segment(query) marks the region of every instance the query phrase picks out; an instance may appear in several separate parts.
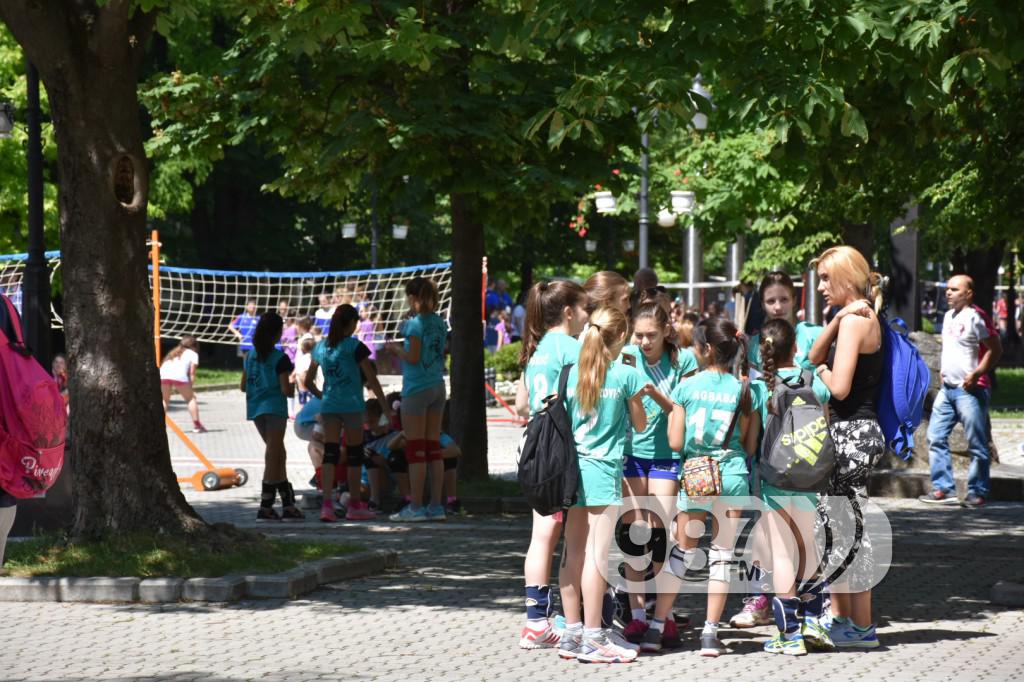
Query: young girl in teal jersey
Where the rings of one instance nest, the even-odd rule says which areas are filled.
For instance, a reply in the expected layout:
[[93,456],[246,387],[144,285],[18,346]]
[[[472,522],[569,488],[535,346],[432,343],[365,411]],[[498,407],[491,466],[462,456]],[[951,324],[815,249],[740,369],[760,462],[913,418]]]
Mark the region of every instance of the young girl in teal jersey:
[[[283,322],[280,316],[272,312],[262,316],[256,326],[252,338],[253,350],[245,356],[240,388],[246,395],[247,419],[253,421],[265,445],[265,464],[260,505],[257,515],[258,520],[275,521],[283,519],[294,520],[304,519],[304,515],[296,508],[293,488],[287,479],[284,439],[288,415],[287,399],[293,390],[289,380],[293,365],[284,353],[274,347],[280,340],[283,329]],[[282,514],[278,515],[273,506],[276,494],[281,494]]]
[[[522,416],[531,416],[543,408],[545,398],[557,391],[559,374],[564,365],[577,362],[580,347],[577,338],[589,318],[585,309],[587,294],[581,286],[568,280],[551,282],[540,281],[531,288],[527,299],[520,360],[524,371],[519,383],[516,406]],[[533,511],[531,540],[524,563],[526,623],[521,632],[519,647],[526,649],[550,648],[558,645],[559,639],[549,620],[551,613],[550,587],[551,559],[561,535],[563,515],[542,516]]]
[[[442,501],[444,475],[442,449],[440,445],[441,424],[446,400],[444,377],[444,352],[448,326],[435,312],[439,304],[439,295],[435,283],[427,278],[417,277],[406,284],[407,303],[415,315],[405,322],[402,329],[404,341],[401,346],[392,343],[391,349],[402,361],[403,381],[401,411],[402,424],[407,439],[406,454],[409,470],[412,502],[390,518],[396,521],[413,522],[446,520],[445,508]],[[426,474],[428,465],[430,469],[430,506],[424,506]]]
[[566,627],[559,646],[560,656],[587,662],[628,662],[636,659],[637,650],[602,626],[602,613],[607,584],[605,573],[618,507],[621,503],[621,485],[626,429],[631,421],[635,431],[642,432],[647,426],[642,398],[654,390],[634,368],[615,361],[626,341],[628,326],[626,315],[614,308],[600,308],[590,316],[588,329],[582,334],[579,359],[569,372],[566,404],[573,430],[579,466],[579,482],[576,504],[568,510],[565,526],[564,557],[559,577]]
[[[789,275],[780,271],[769,272],[762,280],[759,290],[766,322],[775,319],[783,319],[789,322],[795,329],[796,349],[795,362],[798,367],[813,370],[815,366],[808,360],[807,356],[816,339],[823,331],[823,327],[796,320],[796,289]],[[751,336],[748,353],[749,364],[760,372],[762,368],[759,333]]]
[[[732,322],[723,318],[713,318],[703,321],[693,329],[694,350],[703,371],[675,388],[672,397],[674,406],[669,425],[669,441],[671,449],[680,451],[684,461],[692,457],[708,456],[717,461],[721,471],[722,493],[720,497],[690,499],[682,489],[678,497],[677,540],[680,545],[672,549],[669,559],[671,573],[681,578],[694,561],[708,511],[712,511],[713,536],[707,563],[709,570],[707,616],[701,636],[701,655],[714,657],[727,652],[718,637],[718,624],[726,602],[737,522],[731,515],[740,511],[749,493],[747,455],[755,452],[761,419],[755,408],[749,385],[731,374],[733,366],[740,360],[740,374],[745,380],[747,351],[745,338]],[[675,594],[659,594],[655,617],[648,635],[665,618]],[[645,636],[644,644],[656,651],[658,646],[655,636]],[[735,427],[729,430],[735,418]]]
[[[668,417],[672,410],[672,401],[668,398],[678,384],[697,370],[697,358],[690,349],[677,349],[669,339],[671,327],[669,315],[659,300],[644,302],[642,297],[633,312],[633,345],[627,346],[622,351],[623,362],[629,359],[645,380],[657,389],[643,399],[648,427],[642,432],[634,434],[627,446],[624,467],[624,504],[630,507],[632,498],[655,496],[663,512],[647,514],[638,508],[625,512],[617,536],[618,547],[628,555],[641,556],[651,553],[655,576],[659,574],[667,552],[667,533],[664,521],[675,516],[672,511],[679,489],[680,457],[668,444]],[[631,618],[624,631],[627,640],[638,644],[648,628],[645,606],[645,590],[635,590],[630,593]],[[627,561],[626,579],[638,584],[644,580],[645,570],[637,570]],[[680,639],[673,620],[668,619],[663,639],[674,643]],[[635,524],[642,528],[636,535],[650,538],[646,546],[639,546],[630,539],[631,526]]]
[[321,421],[324,431],[324,456],[321,474],[324,494],[320,517],[323,522],[337,521],[331,493],[334,489],[336,468],[341,458],[341,433],[344,428],[349,501],[346,513],[346,520],[369,520],[375,518],[375,514],[361,498],[361,471],[366,461],[363,440],[364,407],[363,380],[380,402],[389,419],[392,411],[387,404],[370,357],[370,349],[353,336],[359,319],[358,311],[348,303],[337,307],[332,316],[328,336],[313,348],[308,375],[316,377],[319,368],[323,370],[324,384],[322,391],[314,381],[309,383],[309,388],[315,397],[321,399]]
[[[760,480],[761,498],[768,510],[765,518],[772,555],[773,579],[776,595],[772,601],[772,609],[779,634],[764,645],[767,652],[794,655],[805,654],[808,646],[823,650],[834,648],[828,632],[819,622],[822,612],[822,599],[819,586],[812,583],[818,562],[814,537],[817,497],[815,493],[785,490]],[[762,327],[760,337],[760,355],[763,361],[764,386],[767,392],[766,399],[760,402],[762,423],[766,423],[775,408],[771,397],[779,383],[809,380],[815,396],[824,407],[826,421],[831,393],[821,380],[795,364],[796,336],[793,326],[784,319],[772,319]],[[761,447],[771,447],[763,442]]]

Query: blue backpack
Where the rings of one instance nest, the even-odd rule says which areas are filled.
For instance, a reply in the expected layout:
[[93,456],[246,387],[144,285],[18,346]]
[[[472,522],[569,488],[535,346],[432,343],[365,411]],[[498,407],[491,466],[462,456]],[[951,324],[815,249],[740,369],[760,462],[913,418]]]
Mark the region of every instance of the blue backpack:
[[922,420],[925,400],[930,382],[930,372],[918,350],[907,336],[909,329],[901,318],[887,319],[880,315],[883,333],[882,347],[885,372],[879,390],[877,406],[879,422],[888,446],[904,460],[910,460],[914,446],[914,432]]

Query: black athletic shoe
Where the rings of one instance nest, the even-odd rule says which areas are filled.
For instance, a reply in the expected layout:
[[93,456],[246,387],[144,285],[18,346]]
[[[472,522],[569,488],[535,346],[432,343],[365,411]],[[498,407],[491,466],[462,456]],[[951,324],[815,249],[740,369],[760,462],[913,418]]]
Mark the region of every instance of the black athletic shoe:
[[974,493],[969,493],[960,503],[962,507],[969,508],[979,508],[985,505],[985,499]]
[[259,521],[281,521],[280,515],[271,507],[264,507],[260,506],[258,510],[256,519]]

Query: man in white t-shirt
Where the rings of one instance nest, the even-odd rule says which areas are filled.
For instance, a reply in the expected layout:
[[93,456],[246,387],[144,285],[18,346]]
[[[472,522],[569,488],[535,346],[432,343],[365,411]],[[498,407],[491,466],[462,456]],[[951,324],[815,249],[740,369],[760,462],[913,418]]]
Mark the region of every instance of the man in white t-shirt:
[[[990,450],[988,444],[988,407],[990,390],[982,379],[996,366],[1003,351],[998,335],[992,333],[978,309],[973,304],[973,281],[967,275],[956,275],[948,281],[946,292],[949,308],[944,317],[942,329],[941,377],[942,384],[933,405],[928,429],[929,455],[933,490],[919,499],[924,502],[939,504],[960,504],[965,507],[981,507],[989,491]],[[957,500],[948,440],[957,420],[962,423],[972,459],[968,477],[968,493],[963,501]]]
[[325,338],[329,335],[331,321],[335,308],[331,303],[331,298],[326,292],[319,294],[319,308],[314,314],[314,319],[315,323],[322,331]]

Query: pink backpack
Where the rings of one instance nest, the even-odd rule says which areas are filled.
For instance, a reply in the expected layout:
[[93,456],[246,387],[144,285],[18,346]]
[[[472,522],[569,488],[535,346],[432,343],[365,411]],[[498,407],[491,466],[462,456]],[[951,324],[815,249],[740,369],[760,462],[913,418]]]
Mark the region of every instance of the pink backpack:
[[5,333],[0,332],[0,488],[18,498],[31,498],[47,490],[55,481],[63,465],[67,411],[55,381],[40,365],[25,346],[19,316],[11,301],[5,296],[0,296],[6,306],[16,337],[16,342],[10,341]]

